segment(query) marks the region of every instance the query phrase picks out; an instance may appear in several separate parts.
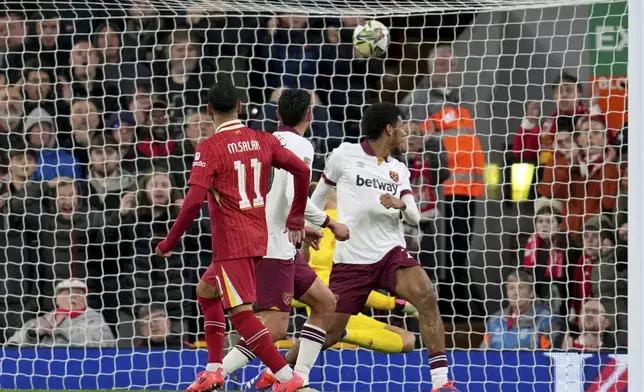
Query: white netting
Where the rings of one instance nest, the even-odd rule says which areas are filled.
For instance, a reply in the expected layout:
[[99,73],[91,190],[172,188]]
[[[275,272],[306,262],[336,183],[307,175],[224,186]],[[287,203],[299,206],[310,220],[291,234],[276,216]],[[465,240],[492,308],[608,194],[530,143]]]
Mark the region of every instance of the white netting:
[[[423,219],[419,228],[408,227],[408,244],[437,286],[450,349],[453,374],[461,390],[497,390],[505,382],[523,391],[578,383],[597,378],[599,387],[621,385],[625,365],[623,356],[576,357],[575,350],[626,349],[627,118],[625,102],[628,28],[626,2],[582,0],[475,0],[213,1],[135,0],[131,2],[74,1],[5,3],[0,18],[0,290],[0,388],[58,389],[183,388],[206,360],[191,347],[203,338],[203,327],[194,294],[198,279],[210,262],[210,229],[206,208],[169,260],[154,257],[155,246],[167,233],[183,200],[196,144],[214,130],[205,108],[205,94],[214,81],[232,81],[239,89],[244,103],[242,117],[250,127],[271,131],[277,128],[276,102],[282,88],[303,88],[314,92],[313,122],[308,135],[315,147],[314,180],[320,178],[326,155],[343,141],[359,142],[361,110],[375,101],[399,103],[410,125],[409,151],[400,158],[407,160]],[[419,340],[413,353],[392,356],[347,348],[326,353],[312,380],[332,390],[415,390],[427,387],[429,374]],[[392,45],[384,58],[363,58],[353,52],[352,29],[367,18],[376,18],[390,28]],[[58,283],[76,277],[88,289],[86,316],[60,310],[83,306],[56,295]],[[364,310],[377,319],[418,335],[418,321],[395,308],[395,312]],[[527,288],[504,284],[511,271],[519,281],[534,280],[533,291],[538,301],[507,301],[506,288],[525,297]],[[476,353],[477,348],[530,350],[528,355]],[[292,319],[289,339],[296,335],[306,316],[301,308]],[[597,374],[611,360],[611,384]],[[95,352],[89,346],[119,347],[120,352]],[[585,363],[592,367],[576,374],[567,367]],[[566,358],[539,349],[567,349]],[[87,347],[83,350],[50,350],[50,346]],[[165,354],[144,352],[149,347],[167,347]],[[74,363],[90,360],[87,370],[76,370]],[[419,136],[430,136],[425,148]],[[247,380],[252,370],[235,380]]]

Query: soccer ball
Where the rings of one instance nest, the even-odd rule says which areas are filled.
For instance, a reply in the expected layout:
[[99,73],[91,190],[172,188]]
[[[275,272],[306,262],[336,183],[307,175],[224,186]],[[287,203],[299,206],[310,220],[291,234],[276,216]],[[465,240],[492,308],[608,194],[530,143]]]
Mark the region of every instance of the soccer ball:
[[355,47],[360,54],[369,57],[383,55],[388,49],[390,42],[390,37],[389,30],[383,23],[373,20],[365,22],[357,27],[354,31],[353,38]]

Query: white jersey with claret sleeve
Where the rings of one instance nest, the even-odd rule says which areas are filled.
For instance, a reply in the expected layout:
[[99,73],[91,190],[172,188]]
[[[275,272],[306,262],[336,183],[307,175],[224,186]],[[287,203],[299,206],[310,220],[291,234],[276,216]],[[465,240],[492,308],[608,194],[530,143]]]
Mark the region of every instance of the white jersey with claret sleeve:
[[[294,196],[294,182],[292,174],[284,170],[273,168],[273,173],[270,190],[266,198],[266,213],[268,236],[267,252],[266,257],[276,259],[287,260],[294,259],[296,252],[295,246],[289,241],[288,233],[285,233],[286,220],[291,207]],[[314,156],[314,149],[310,142],[305,138],[294,132],[288,131],[273,132],[274,136],[278,138],[283,146],[292,152],[306,163],[311,169]]]
[[336,243],[334,263],[345,264],[372,264],[378,262],[392,249],[397,246],[406,247],[401,212],[396,209],[386,209],[380,202],[381,195],[389,193],[399,198],[406,194],[411,194],[410,173],[405,164],[391,157],[383,160],[376,157],[366,142],[361,144],[343,143],[333,151],[326,163],[323,179],[327,184],[335,186],[337,190],[338,212],[338,220],[347,225],[351,232],[350,240]]

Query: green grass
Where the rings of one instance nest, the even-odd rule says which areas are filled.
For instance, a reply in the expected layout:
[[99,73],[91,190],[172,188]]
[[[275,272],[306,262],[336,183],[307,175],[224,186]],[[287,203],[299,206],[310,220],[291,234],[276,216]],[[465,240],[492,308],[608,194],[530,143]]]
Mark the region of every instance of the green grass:
[[[71,391],[69,390],[58,390],[60,391],[54,390],[6,390],[2,389],[4,390],[0,390],[0,392],[18,392],[16,391],[24,392],[22,391],[27,392],[27,391],[32,392],[69,392]],[[131,392],[133,390],[74,390],[70,392]],[[176,390],[170,391],[156,391],[155,389],[155,392],[177,392]],[[223,391],[226,392],[241,392],[239,391],[229,390],[227,391]]]

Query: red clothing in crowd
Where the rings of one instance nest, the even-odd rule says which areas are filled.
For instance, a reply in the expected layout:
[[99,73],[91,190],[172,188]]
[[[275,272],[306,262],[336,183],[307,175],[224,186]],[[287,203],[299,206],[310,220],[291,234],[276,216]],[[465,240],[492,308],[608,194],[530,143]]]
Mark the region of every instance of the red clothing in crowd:
[[436,191],[435,187],[431,185],[431,168],[427,165],[427,161],[423,159],[423,155],[417,155],[414,159],[410,168],[410,180],[416,201],[418,202],[421,215],[425,215],[436,208]]
[[540,133],[549,133],[554,135],[557,131],[557,118],[562,115],[569,116],[586,115],[590,112],[583,103],[579,102],[574,112],[562,112],[556,111],[544,121],[542,125],[533,123],[528,119],[524,119],[521,124],[517,133],[514,138],[513,145],[513,152],[515,157],[530,161],[537,160],[539,151],[541,150]]

